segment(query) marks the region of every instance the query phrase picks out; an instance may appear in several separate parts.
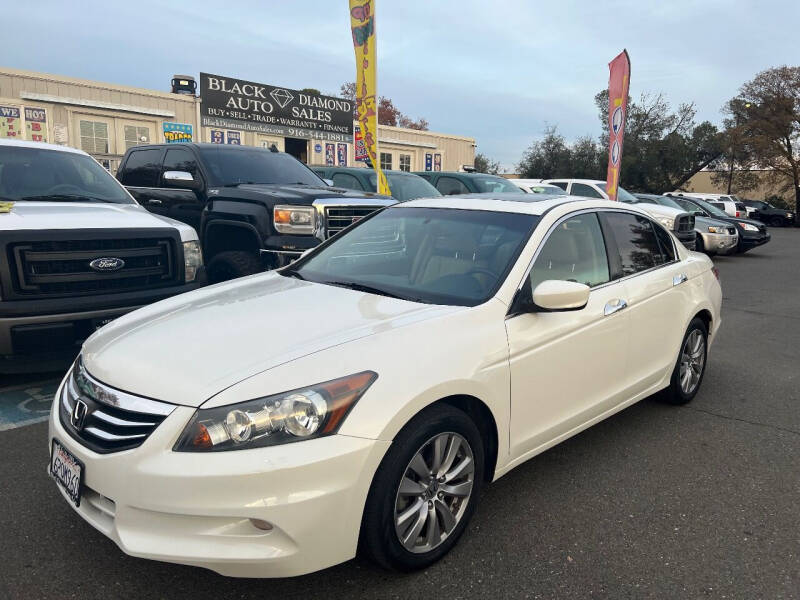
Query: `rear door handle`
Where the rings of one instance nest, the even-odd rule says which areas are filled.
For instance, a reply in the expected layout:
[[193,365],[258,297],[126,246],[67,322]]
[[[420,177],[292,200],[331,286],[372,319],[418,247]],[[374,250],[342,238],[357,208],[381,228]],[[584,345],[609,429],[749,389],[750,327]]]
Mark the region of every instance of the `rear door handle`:
[[609,316],[619,311],[624,309],[628,306],[626,301],[623,299],[613,299],[606,303],[604,310],[604,316]]
[[673,277],[673,281],[672,282],[673,286],[676,286],[681,284],[687,281],[688,277],[684,274],[678,274]]
[[160,205],[163,203],[162,200],[153,198],[149,198],[147,202],[149,204],[156,205]]

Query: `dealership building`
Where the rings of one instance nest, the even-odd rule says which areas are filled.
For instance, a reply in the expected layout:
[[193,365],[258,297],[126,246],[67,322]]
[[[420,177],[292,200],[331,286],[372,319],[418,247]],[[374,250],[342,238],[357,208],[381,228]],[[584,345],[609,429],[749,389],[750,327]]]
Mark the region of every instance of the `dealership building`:
[[[353,104],[350,100],[204,73],[200,73],[199,88],[192,76],[175,76],[171,83],[171,93],[0,67],[0,139],[17,139],[48,142],[83,149],[114,173],[125,151],[136,145],[156,143],[206,142],[274,148],[291,154],[309,165],[364,166],[364,149],[357,123],[352,122]],[[469,137],[379,125],[378,131],[381,168],[411,171],[433,170],[458,171],[474,164],[476,141]]]

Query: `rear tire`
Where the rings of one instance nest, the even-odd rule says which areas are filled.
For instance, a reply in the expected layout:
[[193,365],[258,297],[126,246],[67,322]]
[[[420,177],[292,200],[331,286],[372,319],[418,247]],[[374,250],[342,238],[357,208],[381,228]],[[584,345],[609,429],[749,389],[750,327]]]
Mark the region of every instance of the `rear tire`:
[[662,396],[666,402],[677,405],[685,404],[691,401],[697,394],[701,386],[705,372],[707,360],[707,342],[708,334],[705,322],[696,316],[689,325],[681,343],[679,354],[671,378],[669,386],[663,391]]
[[207,267],[207,275],[210,283],[217,283],[256,273],[263,271],[263,267],[259,257],[251,253],[244,251],[229,251],[219,253],[212,258]]
[[368,496],[362,520],[360,545],[362,552],[384,568],[402,571],[411,571],[427,567],[443,557],[455,545],[465,529],[476,508],[484,477],[484,451],[482,439],[475,424],[466,413],[446,404],[437,404],[416,415],[397,435],[376,473]]
[[783,227],[784,225],[784,219],[776,216],[771,219],[770,218],[769,224],[770,226],[775,227]]

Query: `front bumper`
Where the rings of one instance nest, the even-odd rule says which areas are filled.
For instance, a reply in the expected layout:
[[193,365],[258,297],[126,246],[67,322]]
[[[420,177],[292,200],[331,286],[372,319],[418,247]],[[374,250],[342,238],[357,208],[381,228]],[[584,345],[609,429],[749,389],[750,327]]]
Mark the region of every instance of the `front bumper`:
[[767,231],[766,233],[762,233],[750,235],[745,235],[739,238],[743,250],[748,250],[768,243],[771,239],[771,234]]
[[705,232],[697,232],[702,239],[703,247],[706,252],[724,255],[735,252],[738,244],[738,234],[728,235],[730,234],[720,234]]
[[[54,404],[49,423],[49,439],[55,438],[85,464],[83,493],[79,508],[72,507],[90,524],[114,541],[125,553],[139,557],[207,568],[226,576],[245,577],[286,577],[304,574],[337,564],[355,556],[364,504],[374,474],[390,442],[336,435],[292,444],[258,449],[210,453],[183,453],[170,450],[196,409],[179,405],[137,449],[99,455],[74,440],[60,424],[58,406]],[[254,526],[250,519],[264,520],[273,526],[268,532]]]
[[205,271],[201,270],[195,282],[182,285],[99,296],[30,300],[5,300],[0,303],[0,373],[40,372],[52,370],[64,370],[77,354],[81,344],[101,324],[152,302],[197,289],[205,285]]

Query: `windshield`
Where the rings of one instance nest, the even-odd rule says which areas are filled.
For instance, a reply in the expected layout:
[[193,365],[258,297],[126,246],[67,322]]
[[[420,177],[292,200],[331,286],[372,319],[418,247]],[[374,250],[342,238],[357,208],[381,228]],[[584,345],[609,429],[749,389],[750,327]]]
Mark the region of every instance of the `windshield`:
[[[386,173],[391,192],[392,197],[400,201],[410,200],[420,198],[438,197],[443,195],[436,188],[423,178],[413,175],[404,175],[396,173]],[[373,191],[377,190],[377,174],[370,174],[369,180]]]
[[564,191],[559,187],[554,185],[544,184],[535,184],[528,187],[529,193],[538,194],[560,195],[564,195]]
[[500,286],[539,219],[534,215],[500,212],[438,208],[405,207],[398,205],[375,214],[291,266],[281,271],[282,275],[430,304],[474,306],[487,301]]
[[478,191],[481,192],[508,193],[506,192],[516,193],[525,192],[518,187],[504,178],[492,176],[475,176],[473,180]]
[[[675,208],[681,210],[686,210],[679,204],[674,199],[664,196],[659,196],[657,202],[658,203],[664,206]],[[643,199],[642,202],[648,202],[648,199]]]
[[[730,216],[722,210],[719,209],[707,202],[701,199],[695,197],[683,201],[688,204],[687,209],[692,211],[696,210],[698,206],[704,210],[704,211],[712,216],[721,217],[726,219]],[[692,206],[693,204],[697,206]]]
[[290,155],[265,149],[236,147],[230,148],[223,145],[197,147],[208,170],[211,186],[228,186],[240,184],[297,184],[326,187],[326,185],[318,176],[302,163]]
[[0,199],[15,201],[96,202],[127,204],[134,204],[133,200],[123,187],[101,166],[93,159],[86,155],[72,152],[15,146],[0,146]]

